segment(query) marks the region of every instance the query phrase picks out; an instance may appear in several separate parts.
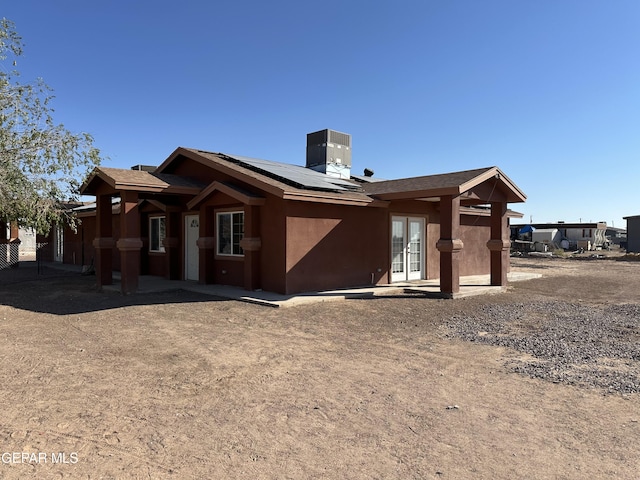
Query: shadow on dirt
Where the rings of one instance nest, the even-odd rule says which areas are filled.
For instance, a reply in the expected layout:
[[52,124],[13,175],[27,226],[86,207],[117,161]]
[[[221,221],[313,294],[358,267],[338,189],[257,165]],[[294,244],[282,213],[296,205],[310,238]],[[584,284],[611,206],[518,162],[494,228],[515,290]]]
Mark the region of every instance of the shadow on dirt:
[[125,296],[115,292],[102,292],[97,289],[95,276],[83,276],[78,273],[44,267],[40,272],[20,267],[21,268],[0,270],[0,304],[23,310],[60,315],[78,314],[87,312],[100,311],[136,305],[150,305],[159,304],[228,301],[222,298],[181,290],[176,290],[154,293],[142,293]]

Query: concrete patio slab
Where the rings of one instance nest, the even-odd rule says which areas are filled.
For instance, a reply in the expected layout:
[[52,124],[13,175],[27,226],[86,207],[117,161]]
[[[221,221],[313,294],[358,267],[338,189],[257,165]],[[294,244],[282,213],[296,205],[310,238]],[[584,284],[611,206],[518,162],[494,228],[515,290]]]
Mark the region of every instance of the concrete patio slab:
[[[461,278],[460,292],[452,296],[441,294],[439,280],[430,280],[355,288],[303,293],[291,295],[286,295],[263,291],[248,291],[238,287],[219,285],[203,285],[193,281],[167,280],[161,277],[149,276],[140,276],[138,293],[146,293],[167,291],[179,289],[212,296],[273,307],[287,307],[296,305],[320,302],[360,298],[387,296],[396,296],[410,294],[415,295],[419,294],[432,298],[459,298],[477,295],[494,294],[503,291],[502,287],[490,286],[490,275],[475,275]],[[509,282],[521,281],[539,277],[542,275],[517,272],[511,272],[508,277]],[[120,292],[119,275],[114,271],[114,281],[112,285],[103,286],[103,290]]]

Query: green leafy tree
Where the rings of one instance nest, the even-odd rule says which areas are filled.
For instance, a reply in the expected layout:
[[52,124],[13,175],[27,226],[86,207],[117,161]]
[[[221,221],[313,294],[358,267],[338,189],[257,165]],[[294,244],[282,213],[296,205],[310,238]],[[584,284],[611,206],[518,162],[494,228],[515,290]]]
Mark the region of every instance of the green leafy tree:
[[75,217],[64,206],[72,201],[78,201],[79,186],[90,170],[100,163],[100,153],[93,145],[93,137],[86,133],[75,134],[69,131],[61,124],[56,124],[52,117],[53,110],[50,105],[53,98],[52,91],[41,78],[29,83],[21,83],[16,61],[23,53],[22,39],[17,33],[13,22],[3,18],[0,22],[0,221],[16,221],[22,226],[35,228],[39,233],[47,234],[53,222],[67,222],[75,227]]

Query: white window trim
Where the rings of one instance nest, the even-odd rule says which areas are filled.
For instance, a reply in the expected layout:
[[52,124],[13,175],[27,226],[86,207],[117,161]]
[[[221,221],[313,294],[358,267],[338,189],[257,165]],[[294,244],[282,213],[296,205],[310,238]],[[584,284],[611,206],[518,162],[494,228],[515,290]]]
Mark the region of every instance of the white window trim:
[[[158,249],[152,249],[152,243],[153,245],[152,236],[152,222],[155,220],[165,219],[165,238],[166,236],[166,215],[154,215],[149,217],[149,252],[154,253],[165,253],[165,248],[162,239],[158,238],[159,244]],[[161,232],[158,228],[158,234]]]
[[[219,229],[220,221],[220,216],[225,215],[230,215],[232,220],[234,214],[243,214],[243,228],[244,226],[244,210],[234,210],[232,211],[222,211],[216,212],[216,255],[219,256],[228,257],[243,258],[245,253],[227,253],[221,252],[220,243],[220,233]],[[231,221],[232,229],[231,235],[233,240],[233,221]],[[233,241],[232,243],[232,249],[233,247]],[[243,236],[244,238],[244,231]]]

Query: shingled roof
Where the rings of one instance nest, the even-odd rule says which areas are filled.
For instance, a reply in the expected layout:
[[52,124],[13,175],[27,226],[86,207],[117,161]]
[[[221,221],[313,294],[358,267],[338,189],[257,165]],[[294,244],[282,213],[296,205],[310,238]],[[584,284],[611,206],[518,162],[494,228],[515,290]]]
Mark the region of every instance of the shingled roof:
[[[380,206],[386,205],[388,201],[403,199],[429,199],[436,200],[445,195],[464,195],[482,185],[492,192],[497,189],[508,202],[524,202],[526,197],[505,174],[495,166],[458,172],[363,183],[334,178],[301,166],[188,148],[179,147],[154,172],[98,167],[92,173],[80,189],[82,194],[95,194],[99,183],[104,182],[113,189],[120,191],[133,190],[141,192],[174,194],[201,195],[205,189],[211,187],[195,179],[170,173],[175,162],[182,158],[187,158],[222,172],[259,190],[287,199],[327,203]],[[466,200],[476,204],[488,201],[491,195],[484,192]],[[223,185],[218,183],[219,190]]]
[[444,195],[460,195],[493,178],[495,181],[494,185],[506,194],[509,202],[524,202],[526,197],[507,176],[496,167],[488,167],[477,169],[441,174],[406,178],[369,183],[363,185],[364,191],[369,195],[380,199],[387,200],[421,198],[437,198]]
[[94,194],[98,184],[97,179],[102,180],[115,190],[131,190],[158,193],[183,194],[197,194],[204,188],[205,184],[184,176],[151,172],[140,170],[132,170],[103,167],[97,167],[91,174],[83,184],[80,190],[82,194]]

